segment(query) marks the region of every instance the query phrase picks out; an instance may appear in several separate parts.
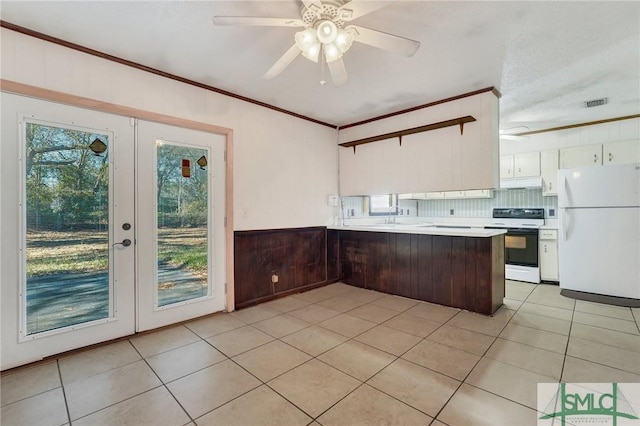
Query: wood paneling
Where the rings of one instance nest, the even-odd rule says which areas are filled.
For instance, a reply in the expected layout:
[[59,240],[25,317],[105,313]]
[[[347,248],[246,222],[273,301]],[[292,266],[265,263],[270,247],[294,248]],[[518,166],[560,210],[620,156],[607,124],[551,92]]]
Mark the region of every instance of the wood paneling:
[[335,230],[327,230],[327,280],[330,281],[339,279],[339,231]]
[[452,265],[451,261],[452,257],[452,237],[446,236],[433,236],[431,261],[432,263],[432,269],[433,293],[431,301],[448,306],[452,305],[451,301]]
[[366,274],[365,262],[368,257],[366,246],[366,237],[369,232],[361,232],[355,231],[353,232],[340,232],[340,237],[339,244],[340,250],[339,254],[340,264],[340,278],[344,281],[352,285],[365,288]]
[[429,235],[418,235],[418,251],[417,255],[418,259],[417,265],[418,289],[419,300],[433,300],[433,281],[432,277],[433,263],[433,236]]
[[504,295],[504,236],[484,238],[421,235],[415,234],[350,231],[340,231],[341,278],[345,283],[380,291],[491,315],[501,306]]
[[[325,227],[301,228],[235,232],[235,265],[234,269],[236,282],[235,295],[235,303],[239,308],[271,299],[279,295],[284,295],[327,282],[327,231]],[[278,283],[272,282],[272,275],[277,275]]]

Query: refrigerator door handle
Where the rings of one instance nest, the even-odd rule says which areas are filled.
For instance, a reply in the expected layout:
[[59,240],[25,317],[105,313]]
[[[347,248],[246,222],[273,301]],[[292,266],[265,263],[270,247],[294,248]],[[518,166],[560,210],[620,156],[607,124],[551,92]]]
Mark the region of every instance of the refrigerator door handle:
[[569,214],[567,210],[568,204],[569,206],[568,200],[569,194],[567,182],[567,179],[565,175],[559,176],[560,180],[559,185],[560,188],[559,199],[563,199],[563,205],[558,204],[562,214],[561,221],[561,234],[564,241],[566,241],[568,236],[569,224]]

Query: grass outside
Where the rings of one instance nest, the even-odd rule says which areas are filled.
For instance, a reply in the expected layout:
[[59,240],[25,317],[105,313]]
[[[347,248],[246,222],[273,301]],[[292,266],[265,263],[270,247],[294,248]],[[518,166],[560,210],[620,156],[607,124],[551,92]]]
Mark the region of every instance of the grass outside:
[[[27,238],[27,276],[32,277],[68,273],[108,271],[108,237],[107,232],[98,232],[76,231],[71,232],[49,231],[37,232],[29,231]],[[174,266],[181,266],[200,275],[207,275],[207,245],[206,228],[164,228],[159,230],[158,235],[159,261]]]

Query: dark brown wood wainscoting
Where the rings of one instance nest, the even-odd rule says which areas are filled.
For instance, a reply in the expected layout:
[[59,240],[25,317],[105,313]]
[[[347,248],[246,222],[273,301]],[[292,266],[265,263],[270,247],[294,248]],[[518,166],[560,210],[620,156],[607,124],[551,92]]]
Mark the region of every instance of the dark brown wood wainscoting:
[[[308,227],[266,230],[234,231],[235,272],[235,307],[241,308],[327,284],[338,280],[337,260],[337,247],[338,239],[336,231],[329,231],[324,227]],[[327,250],[328,242],[332,250]]]

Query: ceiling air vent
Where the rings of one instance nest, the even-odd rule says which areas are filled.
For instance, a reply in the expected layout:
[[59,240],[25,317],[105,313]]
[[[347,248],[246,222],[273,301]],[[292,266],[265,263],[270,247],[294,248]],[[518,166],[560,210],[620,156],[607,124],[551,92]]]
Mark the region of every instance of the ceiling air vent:
[[602,98],[600,99],[592,100],[584,102],[586,108],[596,107],[599,106],[607,104],[608,98]]

